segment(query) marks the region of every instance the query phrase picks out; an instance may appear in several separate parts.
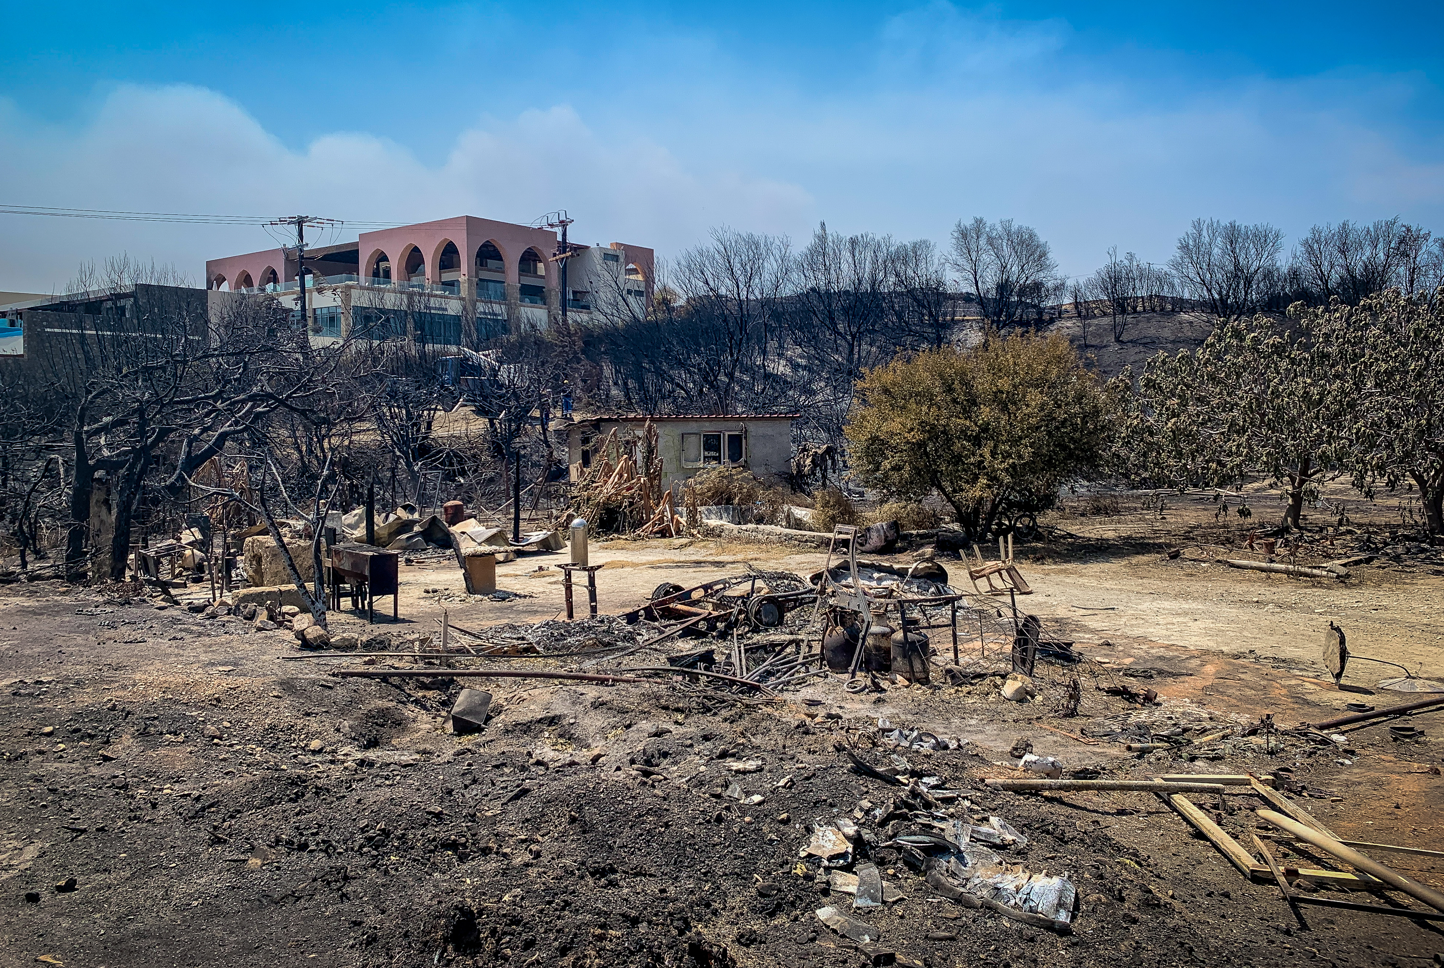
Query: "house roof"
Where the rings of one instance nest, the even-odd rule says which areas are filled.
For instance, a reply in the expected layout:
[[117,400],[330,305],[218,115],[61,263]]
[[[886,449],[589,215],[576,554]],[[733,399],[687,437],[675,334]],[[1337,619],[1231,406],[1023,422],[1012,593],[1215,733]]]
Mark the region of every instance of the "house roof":
[[801,413],[784,413],[782,414],[692,414],[640,415],[593,415],[578,417],[573,423],[625,422],[636,423],[671,421],[693,421],[716,420],[743,421],[772,420],[793,420],[800,417]]

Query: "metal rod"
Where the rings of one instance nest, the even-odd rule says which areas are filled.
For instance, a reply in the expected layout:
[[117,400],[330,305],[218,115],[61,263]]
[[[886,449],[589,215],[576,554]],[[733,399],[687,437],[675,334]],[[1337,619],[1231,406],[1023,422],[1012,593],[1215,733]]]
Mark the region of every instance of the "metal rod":
[[1436,694],[1428,698],[1414,701],[1367,712],[1343,716],[1310,724],[1313,728],[1321,730],[1345,726],[1422,709],[1436,705],[1444,704],[1444,694]]

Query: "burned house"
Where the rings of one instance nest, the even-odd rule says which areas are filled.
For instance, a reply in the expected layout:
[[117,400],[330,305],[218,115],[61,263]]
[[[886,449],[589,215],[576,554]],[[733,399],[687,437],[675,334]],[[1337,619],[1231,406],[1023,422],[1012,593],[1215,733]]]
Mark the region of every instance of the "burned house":
[[639,438],[649,420],[658,431],[658,449],[663,462],[663,487],[670,487],[709,467],[737,467],[760,477],[788,474],[790,468],[792,423],[800,414],[787,414],[669,415],[596,416],[579,418],[567,427],[568,453],[571,480],[577,481],[592,464],[593,450],[615,429],[619,438]]

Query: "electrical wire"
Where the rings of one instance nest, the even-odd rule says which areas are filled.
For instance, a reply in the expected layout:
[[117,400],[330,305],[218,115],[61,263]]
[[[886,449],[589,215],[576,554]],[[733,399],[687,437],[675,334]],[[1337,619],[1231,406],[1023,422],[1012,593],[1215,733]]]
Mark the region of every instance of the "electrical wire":
[[[277,221],[274,217],[237,215],[205,215],[178,213],[146,212],[60,207],[16,205],[0,203],[0,215],[28,215],[35,216],[196,224],[264,225]],[[342,224],[357,228],[389,228],[402,226],[408,223],[395,222],[327,220],[338,227]]]

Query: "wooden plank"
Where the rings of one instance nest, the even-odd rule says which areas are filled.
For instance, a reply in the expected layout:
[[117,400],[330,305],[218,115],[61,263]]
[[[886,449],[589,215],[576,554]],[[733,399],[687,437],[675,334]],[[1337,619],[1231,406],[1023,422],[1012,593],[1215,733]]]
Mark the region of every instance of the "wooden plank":
[[1281,813],[1332,838],[1334,834],[1317,819],[1280,793],[1253,779],[1251,786],[1255,793]]
[[1256,814],[1270,824],[1293,834],[1342,861],[1385,882],[1395,889],[1405,893],[1444,914],[1444,894],[1408,878],[1390,868],[1371,859],[1354,849],[1341,844],[1330,835],[1326,835],[1276,811],[1260,809]]
[[1246,877],[1252,877],[1256,862],[1239,843],[1222,829],[1200,809],[1182,794],[1172,794],[1167,796],[1167,802],[1189,823],[1197,829]]
[[1289,886],[1267,846],[1254,834],[1251,838],[1264,859],[1276,883],[1292,913],[1303,931],[1310,930],[1310,926],[1304,918],[1292,893]]

